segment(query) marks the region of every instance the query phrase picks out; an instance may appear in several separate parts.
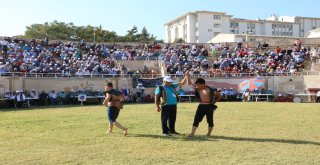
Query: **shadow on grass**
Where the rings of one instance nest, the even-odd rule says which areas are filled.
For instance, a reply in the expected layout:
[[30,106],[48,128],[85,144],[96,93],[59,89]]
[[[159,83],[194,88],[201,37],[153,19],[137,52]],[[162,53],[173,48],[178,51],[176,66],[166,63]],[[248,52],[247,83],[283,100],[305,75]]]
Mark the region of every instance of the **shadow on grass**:
[[219,140],[212,138],[214,137],[200,136],[196,136],[190,137],[186,134],[182,134],[169,136],[158,135],[146,134],[129,134],[130,137],[148,138],[164,139],[171,140],[190,141],[200,141],[198,142],[205,141],[217,141]]
[[137,134],[130,134],[131,137],[153,138],[157,138],[172,140],[191,141],[214,141],[225,140],[236,141],[253,142],[272,143],[279,143],[292,144],[301,145],[299,144],[313,145],[320,146],[320,142],[307,141],[301,140],[295,140],[281,139],[261,138],[256,138],[238,137],[218,136],[206,137],[208,136],[197,136],[189,137],[185,134],[183,134],[171,136],[166,137],[161,135]]
[[256,142],[269,142],[278,143],[295,144],[304,144],[320,146],[320,142],[307,141],[301,140],[296,140],[280,139],[262,138],[253,138],[241,137],[237,137],[219,136],[215,136],[212,138],[223,140],[239,141]]

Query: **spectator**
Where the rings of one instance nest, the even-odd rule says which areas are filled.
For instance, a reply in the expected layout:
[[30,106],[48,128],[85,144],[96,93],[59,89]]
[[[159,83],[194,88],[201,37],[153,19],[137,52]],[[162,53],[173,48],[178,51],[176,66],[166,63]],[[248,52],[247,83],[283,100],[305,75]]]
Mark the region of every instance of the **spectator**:
[[144,94],[145,88],[142,83],[138,83],[137,88],[136,86],[137,91],[136,95],[137,93],[138,102],[144,102]]
[[249,102],[250,100],[250,96],[251,98],[250,94],[250,90],[248,89],[247,88],[245,92],[243,92],[243,97],[242,95],[243,101],[245,101]]
[[47,103],[49,98],[49,96],[46,92],[45,94],[45,91],[42,91],[39,95],[39,101],[40,105],[45,105],[49,104]]
[[67,98],[71,99],[67,102],[72,104],[73,104],[73,105],[78,103],[76,94],[73,89],[71,89],[66,96],[66,98]]
[[31,107],[28,100],[26,100],[26,96],[25,95],[22,91],[21,89],[21,91],[17,91],[16,90],[17,94],[15,97],[16,104],[16,108],[20,108],[25,106],[26,107],[32,108]]
[[57,93],[57,99],[59,103],[63,104],[63,105],[67,103],[66,96],[66,94],[64,90],[61,90],[61,91]]
[[55,90],[51,90],[53,91],[49,92],[48,97],[49,95],[50,104],[52,105],[56,105],[57,103],[57,93],[56,95]]
[[317,98],[316,101],[318,104],[320,101],[320,90],[319,90],[316,95]]
[[4,94],[4,98],[10,99],[12,95],[13,94],[9,91],[11,90],[7,90]]

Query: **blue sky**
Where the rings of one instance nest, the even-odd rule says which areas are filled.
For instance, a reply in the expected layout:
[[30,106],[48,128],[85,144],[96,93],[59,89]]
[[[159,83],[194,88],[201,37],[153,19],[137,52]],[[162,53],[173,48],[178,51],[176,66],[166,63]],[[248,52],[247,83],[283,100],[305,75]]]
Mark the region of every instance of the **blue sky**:
[[164,29],[163,25],[167,22],[179,16],[191,11],[197,11],[202,10],[224,12],[238,18],[254,19],[259,18],[264,19],[268,17],[273,13],[278,15],[297,16],[320,17],[319,6],[320,8],[320,1],[316,0],[292,1],[294,0],[262,0],[258,1],[254,0],[198,0],[160,0],[156,1],[148,0],[93,0],[89,1],[75,0],[30,0],[26,1],[18,0],[0,0],[1,8],[1,13],[0,36],[10,36],[24,33],[26,26],[36,23],[52,22],[54,20],[65,22],[72,22],[76,25],[80,26],[89,24],[95,26],[102,25],[104,29],[117,32],[120,35],[125,35],[127,30],[131,29],[133,25],[137,25],[139,32],[145,25],[149,32],[161,39],[164,39]]

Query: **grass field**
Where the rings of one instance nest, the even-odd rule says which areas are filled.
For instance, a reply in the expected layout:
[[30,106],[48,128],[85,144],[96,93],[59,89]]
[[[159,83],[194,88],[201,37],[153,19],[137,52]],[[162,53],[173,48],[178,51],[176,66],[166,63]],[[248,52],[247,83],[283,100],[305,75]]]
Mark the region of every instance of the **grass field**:
[[105,108],[101,106],[67,107],[51,107],[14,111],[0,111],[0,164],[247,164],[320,164],[320,104],[269,103],[218,103],[219,108],[215,113],[215,127],[212,138],[208,138],[204,136],[207,130],[207,125],[205,120],[201,123],[196,136],[191,138],[186,136],[190,131],[197,103],[180,103],[178,107],[178,114],[176,128],[181,135],[169,137],[161,137],[160,115],[152,104],[136,105],[126,105],[120,114],[118,121],[129,128],[129,135],[125,138],[116,127],[113,134],[106,134],[107,119],[105,115]]

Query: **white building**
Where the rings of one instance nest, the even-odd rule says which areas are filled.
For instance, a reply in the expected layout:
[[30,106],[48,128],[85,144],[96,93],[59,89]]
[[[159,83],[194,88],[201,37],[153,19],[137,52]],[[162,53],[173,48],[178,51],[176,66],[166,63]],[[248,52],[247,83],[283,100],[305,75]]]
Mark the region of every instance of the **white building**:
[[228,34],[244,34],[253,35],[272,36],[295,37],[304,37],[307,32],[316,28],[320,28],[320,18],[305,17],[293,16],[295,17],[283,16],[279,17],[273,14],[271,17],[264,20],[259,19],[253,20],[234,18],[230,15],[223,12],[197,11],[187,13],[165,24],[166,40],[167,43],[173,43],[179,39],[183,39],[186,43],[206,43],[216,36],[221,33]]

